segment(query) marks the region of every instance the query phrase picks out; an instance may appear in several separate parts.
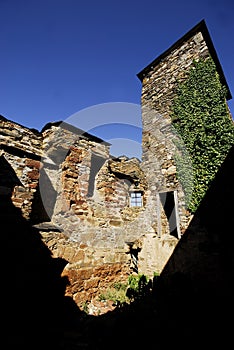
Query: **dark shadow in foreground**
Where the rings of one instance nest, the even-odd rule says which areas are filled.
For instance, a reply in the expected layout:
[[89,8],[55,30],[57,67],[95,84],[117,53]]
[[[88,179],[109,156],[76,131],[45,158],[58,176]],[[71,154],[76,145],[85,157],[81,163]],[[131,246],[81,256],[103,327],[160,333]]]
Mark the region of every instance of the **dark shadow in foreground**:
[[68,281],[60,275],[68,261],[52,257],[51,252],[43,242],[38,230],[31,225],[21,214],[21,210],[13,205],[11,198],[12,191],[15,185],[20,185],[18,178],[8,162],[1,156],[0,163],[0,218],[1,240],[1,334],[0,340],[4,349],[58,349],[63,338],[63,331],[69,315],[69,321],[72,315],[77,318],[82,314],[70,298],[65,297],[65,291]]

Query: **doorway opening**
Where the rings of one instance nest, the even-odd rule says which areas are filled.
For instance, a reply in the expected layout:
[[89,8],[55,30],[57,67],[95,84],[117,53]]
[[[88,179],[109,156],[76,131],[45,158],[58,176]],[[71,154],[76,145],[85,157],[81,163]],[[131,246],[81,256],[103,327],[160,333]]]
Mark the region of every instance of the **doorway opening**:
[[161,218],[165,218],[167,222],[169,233],[171,235],[177,238],[181,238],[180,225],[179,215],[178,208],[178,202],[177,191],[170,191],[166,192],[159,192],[157,195],[157,213],[158,231],[158,235],[161,236],[162,234],[162,225],[163,219]]

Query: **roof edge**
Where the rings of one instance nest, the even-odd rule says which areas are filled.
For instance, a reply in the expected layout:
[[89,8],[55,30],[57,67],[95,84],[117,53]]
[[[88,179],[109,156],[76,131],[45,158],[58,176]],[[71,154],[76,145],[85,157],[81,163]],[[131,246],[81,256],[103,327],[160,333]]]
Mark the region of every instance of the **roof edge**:
[[63,121],[57,121],[53,122],[50,122],[48,123],[42,128],[41,133],[42,133],[48,129],[51,129],[52,126],[59,127],[60,127],[67,130],[84,138],[85,138],[89,139],[98,143],[101,143],[108,146],[112,146],[110,145],[112,144],[102,139],[97,136],[93,135],[88,132],[81,129],[73,125]]
[[201,32],[203,36],[209,50],[210,54],[214,61],[218,72],[219,74],[221,83],[226,86],[227,90],[227,100],[233,99],[228,85],[221,65],[216,51],[209,32],[206,24],[204,19],[203,19],[184,35],[166,50],[150,63],[143,69],[138,73],[137,72],[137,76],[141,81],[142,82],[144,78],[154,66],[155,66],[164,58],[169,55],[171,51],[180,46],[184,42],[194,35],[199,32]]

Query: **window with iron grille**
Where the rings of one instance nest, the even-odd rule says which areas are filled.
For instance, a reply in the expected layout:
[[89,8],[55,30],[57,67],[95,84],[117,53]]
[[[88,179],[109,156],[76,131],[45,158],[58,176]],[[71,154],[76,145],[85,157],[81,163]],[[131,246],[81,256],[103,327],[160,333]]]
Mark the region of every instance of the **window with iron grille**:
[[130,195],[130,207],[141,207],[142,205],[142,193],[140,192],[131,192]]

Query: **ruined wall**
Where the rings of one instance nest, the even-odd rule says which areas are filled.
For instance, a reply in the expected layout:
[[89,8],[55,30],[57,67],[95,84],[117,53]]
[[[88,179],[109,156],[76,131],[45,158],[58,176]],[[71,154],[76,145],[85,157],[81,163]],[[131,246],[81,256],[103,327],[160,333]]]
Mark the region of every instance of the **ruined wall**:
[[34,130],[28,129],[2,117],[0,127],[1,157],[0,178],[1,194],[8,192],[11,196],[12,203],[21,210],[21,215],[39,230],[42,240],[48,247],[55,258],[62,258],[68,261],[63,273],[70,281],[67,291],[80,306],[86,301],[91,299],[100,288],[110,285],[114,280],[126,281],[129,274],[133,271],[131,246],[141,236],[146,224],[140,219],[145,207],[129,207],[129,193],[135,188],[142,191],[144,205],[146,201],[147,188],[144,175],[141,169],[139,160],[135,158],[130,159],[126,157],[116,158],[111,157],[109,153],[110,144],[103,141],[76,128],[58,122],[46,125],[41,132]]
[[33,199],[37,189],[39,176],[41,149],[41,135],[35,130],[31,130],[20,125],[12,122],[1,116],[0,119],[0,154],[1,158],[0,181],[0,185],[1,191],[8,191],[12,193],[12,201],[15,206],[21,209],[23,217],[30,220]]
[[[43,130],[43,148],[44,154],[43,163],[40,174],[40,191],[44,205],[52,223],[63,236],[56,235],[57,239],[56,245],[48,243],[51,237],[53,243],[56,234],[48,234],[43,225],[37,225],[43,237],[50,246],[54,255],[64,257],[68,262],[64,272],[71,282],[68,292],[73,294],[76,302],[83,303],[91,298],[100,288],[118,280],[125,281],[132,270],[131,244],[142,235],[142,229],[145,229],[145,222],[141,220],[141,215],[144,210],[144,206],[138,208],[129,206],[129,194],[132,188],[141,189],[143,194],[143,203],[145,203],[146,184],[144,174],[140,168],[140,161],[135,158],[130,159],[126,157],[114,158],[109,155],[109,144],[89,135],[83,134],[69,128],[54,124]],[[61,242],[57,237],[63,237]],[[78,279],[79,275],[84,277]]]

